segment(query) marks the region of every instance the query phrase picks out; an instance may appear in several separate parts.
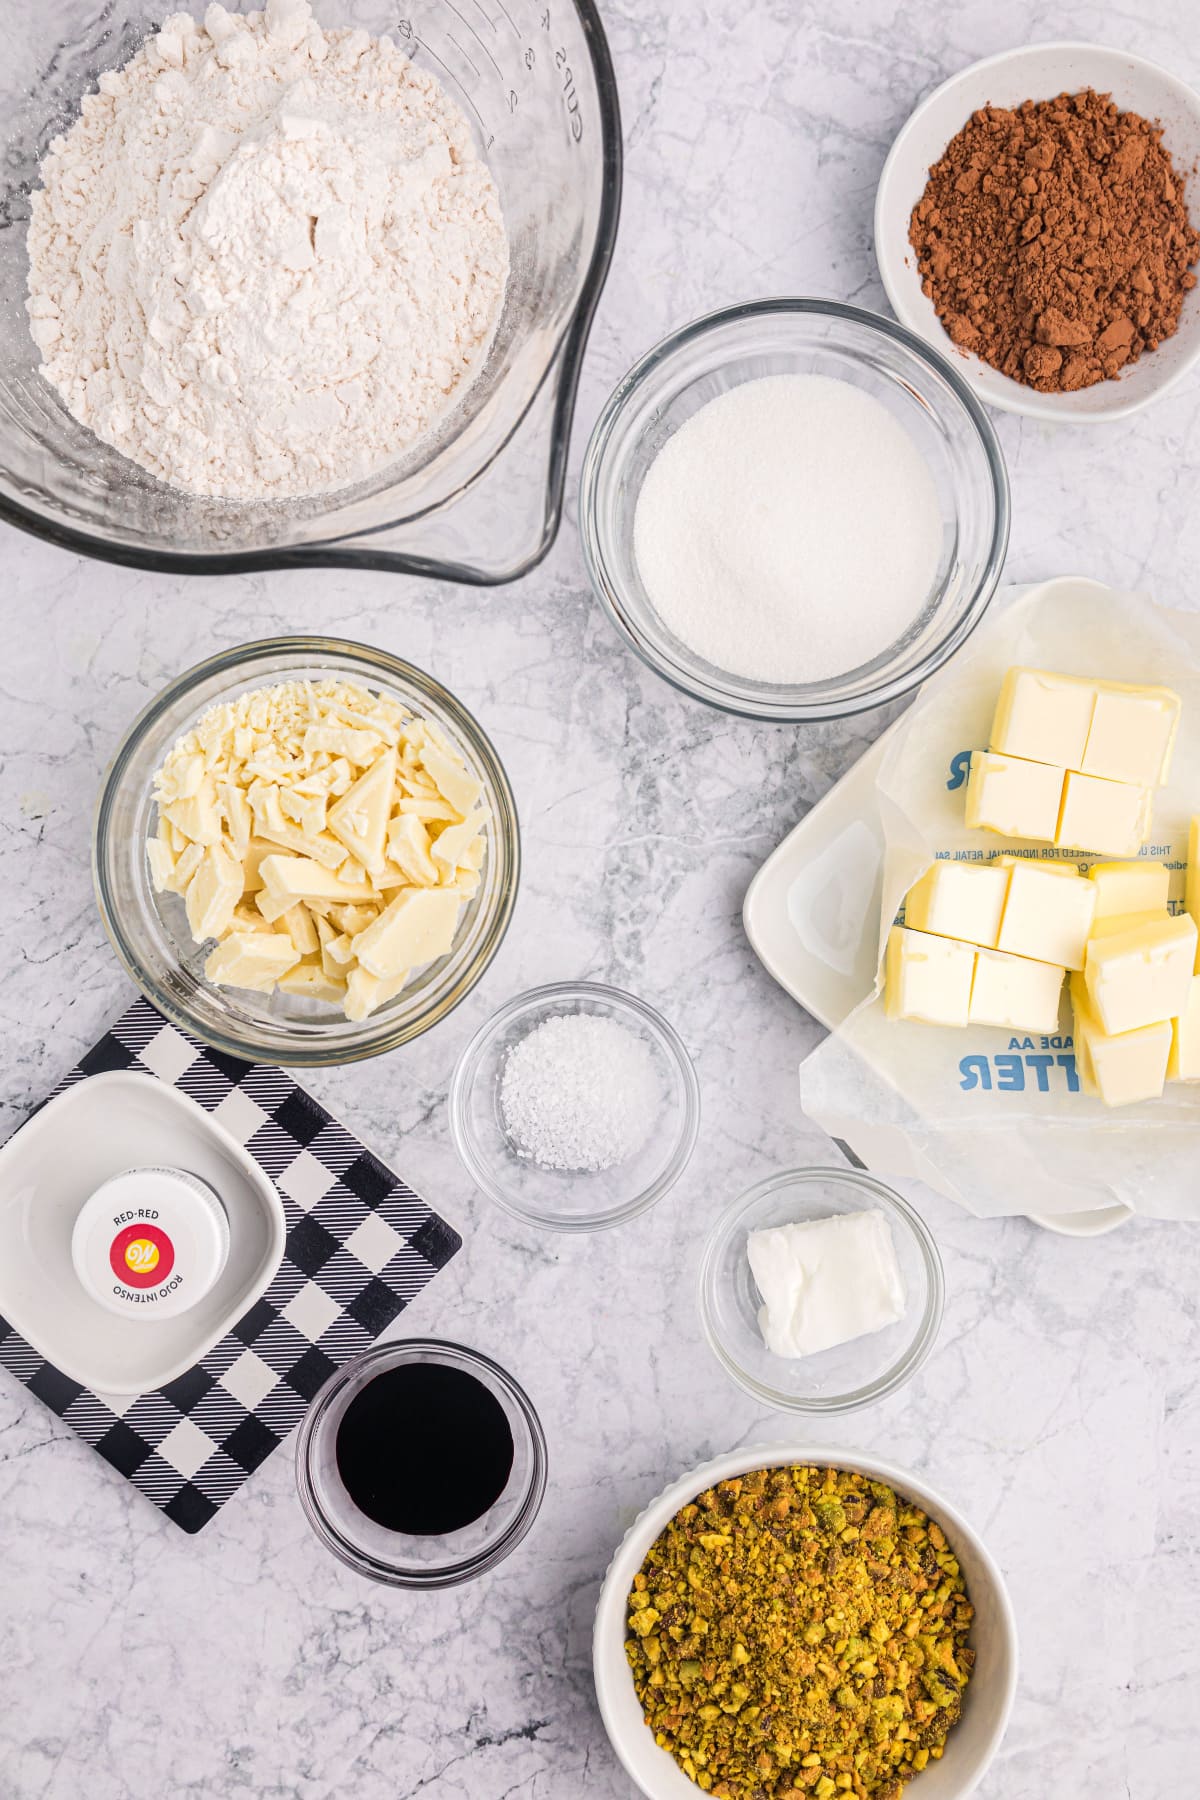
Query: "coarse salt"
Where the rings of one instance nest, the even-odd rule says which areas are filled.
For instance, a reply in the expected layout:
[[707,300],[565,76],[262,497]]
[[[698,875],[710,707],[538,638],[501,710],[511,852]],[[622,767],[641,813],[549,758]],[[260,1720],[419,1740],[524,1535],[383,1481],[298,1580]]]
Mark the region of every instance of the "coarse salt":
[[548,1017],[506,1052],[500,1083],[500,1104],[504,1127],[517,1152],[545,1168],[597,1173],[629,1160],[646,1144],[662,1107],[662,1087],[654,1055],[644,1040],[615,1020],[597,1014],[578,1012]]
[[880,401],[846,381],[815,375],[784,375],[750,380],[710,400],[670,437],[646,472],[635,514],[633,554],[649,599],[665,625],[692,651],[723,671],[754,681],[802,685],[843,675],[882,654],[914,624],[933,590],[941,558],[943,531],[937,488],[916,442]]

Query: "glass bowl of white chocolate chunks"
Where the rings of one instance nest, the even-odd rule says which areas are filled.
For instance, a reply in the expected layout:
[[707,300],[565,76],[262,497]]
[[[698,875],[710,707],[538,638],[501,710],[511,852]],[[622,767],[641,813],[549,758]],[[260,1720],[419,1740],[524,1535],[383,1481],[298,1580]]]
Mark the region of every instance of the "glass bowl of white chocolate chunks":
[[470,991],[499,948],[515,902],[520,860],[516,809],[506,775],[487,737],[457,700],[425,673],[380,651],[325,638],[273,639],[223,652],[180,676],[134,722],[109,770],[97,811],[93,866],[101,914],[118,955],[143,992],[173,1021],[231,1055],[295,1065],[341,1063],[390,1050],[429,1028]]

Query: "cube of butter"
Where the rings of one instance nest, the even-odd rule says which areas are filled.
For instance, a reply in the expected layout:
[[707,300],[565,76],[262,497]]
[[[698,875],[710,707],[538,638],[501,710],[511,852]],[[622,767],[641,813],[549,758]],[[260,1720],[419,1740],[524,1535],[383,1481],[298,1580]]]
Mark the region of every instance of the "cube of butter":
[[1167,919],[1171,916],[1165,907],[1157,910],[1115,915],[1108,917],[1095,919],[1089,937],[1089,943],[1146,925],[1160,922]]
[[1086,1039],[1080,1024],[1081,1015],[1087,1010],[1087,994],[1085,977],[1082,972],[1072,972],[1068,978],[1069,996],[1073,1013],[1072,1028],[1077,1072],[1082,1093],[1095,1097],[1099,1092],[1091,1062]]
[[1172,1021],[1172,1040],[1167,1069],[1167,1079],[1186,1081],[1200,1081],[1200,976],[1193,976],[1182,1010]]
[[1172,1041],[1171,1023],[1162,1020],[1114,1036],[1105,1032],[1087,1004],[1076,1001],[1074,1019],[1077,1064],[1107,1106],[1129,1105],[1162,1096]]
[[1092,865],[1087,876],[1096,891],[1095,920],[1102,920],[1126,914],[1167,911],[1170,873],[1165,864],[1147,860],[1123,862],[1100,862]]
[[1057,1029],[1064,972],[1063,967],[1006,953],[981,949],[977,954],[975,974],[969,1006],[969,1023],[997,1026],[1016,1031],[1051,1033]]
[[1200,817],[1195,816],[1190,820],[1187,865],[1185,880],[1185,905],[1188,913],[1200,929]]
[[1104,852],[1115,856],[1134,857],[1149,835],[1152,823],[1152,793],[1147,788],[1070,771],[1066,774],[1059,825],[1054,840],[1056,847]]
[[1152,788],[1167,780],[1171,753],[1181,712],[1180,696],[1165,687],[1142,687],[1102,682],[1098,688],[1083,761],[1074,765],[1090,775]]
[[972,756],[966,795],[966,824],[971,828],[982,828],[1007,836],[1049,842],[1056,840],[1065,775],[1064,768],[977,750]]
[[946,1026],[963,1026],[967,1024],[976,953],[972,946],[955,940],[893,925],[888,938],[885,971],[885,1009],[887,1018],[916,1020]]
[[994,948],[1000,927],[1008,886],[1008,870],[999,866],[936,860],[909,892],[905,900],[905,923],[909,928]]
[[1182,1015],[1188,999],[1196,954],[1197,926],[1188,915],[1158,919],[1090,940],[1085,965],[1088,1004],[1106,1033],[1114,1035]]
[[1071,878],[1063,879],[1063,865],[1040,864],[1026,861],[1010,865],[1008,895],[996,947],[1002,951],[1075,970],[1083,969],[1087,942],[1092,923],[1096,898],[1095,889],[1071,867]]
[[1005,755],[1064,767],[1081,767],[1091,726],[1097,685],[1094,681],[1021,667],[1010,668],[1002,685],[992,726],[990,748]]

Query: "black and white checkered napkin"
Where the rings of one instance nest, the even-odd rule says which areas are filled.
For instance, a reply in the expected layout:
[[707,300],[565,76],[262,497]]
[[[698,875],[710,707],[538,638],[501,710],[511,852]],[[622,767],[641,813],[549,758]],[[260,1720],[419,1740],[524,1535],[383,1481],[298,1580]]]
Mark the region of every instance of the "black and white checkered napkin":
[[369,1345],[462,1246],[457,1233],[279,1068],[244,1062],[208,1048],[170,1024],[141,998],[81,1060],[54,1092],[104,1071],[128,1069],[150,1073],[192,1097],[257,1160],[283,1196],[287,1232],[283,1261],[270,1287],[233,1329],[190,1370],[160,1390],[141,1396],[103,1396],[84,1388],[41,1357],[8,1322],[0,1318],[0,1362],[184,1531],[198,1532],[298,1424],[310,1400],[333,1369]]

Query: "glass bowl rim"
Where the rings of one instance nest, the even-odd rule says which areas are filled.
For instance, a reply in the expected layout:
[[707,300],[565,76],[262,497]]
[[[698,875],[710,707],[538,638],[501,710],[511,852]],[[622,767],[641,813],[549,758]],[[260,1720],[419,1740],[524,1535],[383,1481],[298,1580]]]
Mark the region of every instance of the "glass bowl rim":
[[[622,1225],[646,1212],[673,1188],[690,1162],[698,1136],[701,1111],[701,1092],[693,1061],[677,1030],[652,1005],[626,990],[608,984],[584,980],[555,982],[521,991],[486,1018],[460,1054],[451,1079],[447,1102],[452,1141],[467,1172],[486,1197],[511,1217],[543,1229],[567,1233],[603,1230]],[[672,1155],[656,1179],[620,1208],[565,1217],[522,1206],[511,1199],[504,1187],[494,1179],[477,1152],[468,1124],[469,1105],[483,1057],[513,1020],[559,999],[599,999],[618,1013],[632,1013],[646,1027],[680,1077],[682,1091],[681,1128]],[[562,1171],[567,1180],[587,1177]]]
[[[295,1067],[342,1066],[388,1052],[416,1038],[446,1017],[476,986],[500,949],[514,912],[521,873],[520,829],[515,799],[504,766],[489,737],[462,702],[429,673],[388,652],[352,640],[311,634],[297,634],[261,639],[221,650],[188,668],[151,698],[125,731],[110,759],[94,807],[91,852],[94,895],[104,930],[119,962],[142,993],[170,1022],[216,1049],[245,1060],[278,1062]],[[148,731],[207,679],[245,670],[250,678],[256,665],[307,653],[312,665],[337,656],[362,663],[382,678],[418,689],[446,711],[499,802],[495,830],[503,842],[511,868],[506,886],[498,893],[496,910],[475,959],[449,993],[414,1017],[382,1030],[389,1013],[376,1014],[377,1030],[371,1035],[369,1016],[360,1036],[325,1047],[309,1038],[286,1047],[253,1041],[226,1029],[204,1026],[144,968],[110,895],[106,867],[110,816],[121,781]]]
[[[698,1300],[701,1322],[710,1350],[733,1381],[756,1400],[776,1410],[815,1415],[845,1414],[880,1400],[910,1379],[929,1355],[939,1331],[944,1310],[945,1282],[941,1255],[926,1222],[905,1198],[863,1170],[830,1166],[803,1166],[768,1176],[742,1191],[717,1217],[704,1243],[698,1279]],[[920,1256],[926,1280],[925,1305],[915,1334],[899,1357],[875,1379],[836,1395],[797,1396],[769,1386],[741,1366],[717,1328],[713,1295],[728,1235],[760,1201],[783,1189],[832,1181],[855,1190],[882,1206],[891,1221],[906,1229]]]
[[[916,333],[881,314],[831,299],[781,296],[739,303],[705,313],[663,337],[638,359],[608,395],[589,437],[580,474],[578,505],[580,538],[589,582],[615,629],[646,665],[678,691],[726,713],[769,722],[802,723],[852,717],[909,694],[943,666],[968,639],[986,613],[1003,571],[1011,527],[1011,500],[1007,468],[996,430],[980,401],[947,359]],[[824,318],[856,325],[900,345],[918,363],[944,381],[960,403],[982,448],[993,499],[994,519],[984,568],[962,617],[934,644],[916,667],[903,675],[881,678],[878,685],[860,695],[830,701],[798,700],[793,697],[751,699],[688,671],[632,620],[616,583],[610,576],[604,533],[598,529],[596,501],[601,473],[608,459],[616,424],[647,381],[691,344],[727,326],[758,318]]]
[[[540,1510],[548,1482],[548,1453],[544,1431],[536,1410],[521,1384],[490,1356],[454,1340],[422,1337],[397,1339],[371,1346],[333,1371],[311,1401],[297,1430],[295,1468],[298,1495],[308,1523],[325,1548],[347,1567],[386,1586],[413,1589],[437,1589],[459,1585],[486,1572],[507,1557],[528,1534]],[[473,1556],[449,1565],[423,1570],[414,1567],[384,1564],[361,1550],[341,1533],[319,1502],[310,1466],[318,1429],[335,1399],[364,1368],[410,1353],[448,1351],[487,1374],[514,1404],[526,1427],[531,1451],[530,1476],[517,1514],[497,1540]]]
[[410,519],[388,520],[365,532],[277,550],[178,552],[165,543],[152,549],[104,540],[92,529],[64,522],[57,514],[42,513],[12,496],[0,494],[0,520],[72,553],[121,566],[171,574],[224,575],[298,567],[353,568],[412,574],[481,588],[516,582],[542,563],[555,541],[561,524],[576,398],[591,330],[615,252],[624,186],[624,147],[618,87],[611,51],[597,0],[567,0],[578,16],[595,82],[599,117],[601,182],[592,252],[581,280],[576,304],[564,323],[538,383],[512,427],[487,460],[433,512],[446,511],[493,469],[523,429],[548,383],[554,392],[543,497],[541,531],[537,543],[512,566],[498,571],[457,560],[377,547],[379,537]]

